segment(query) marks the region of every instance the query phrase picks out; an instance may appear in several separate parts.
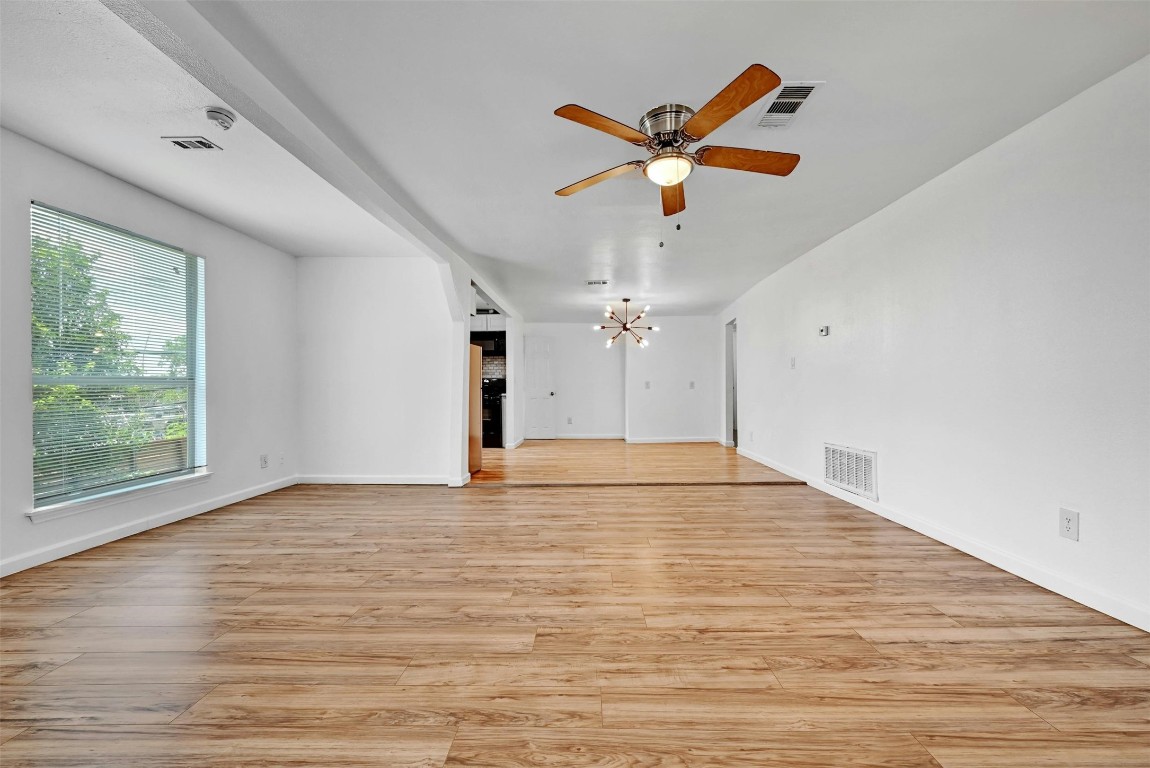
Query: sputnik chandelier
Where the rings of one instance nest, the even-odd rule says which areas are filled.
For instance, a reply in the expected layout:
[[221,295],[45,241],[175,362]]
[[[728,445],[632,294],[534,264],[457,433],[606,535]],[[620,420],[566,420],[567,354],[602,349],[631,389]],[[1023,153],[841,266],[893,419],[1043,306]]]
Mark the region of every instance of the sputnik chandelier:
[[632,319],[629,314],[629,298],[623,298],[623,313],[622,317],[615,313],[611,305],[606,306],[605,316],[615,324],[593,325],[592,330],[597,331],[604,330],[615,331],[614,335],[607,341],[606,345],[609,349],[622,334],[629,334],[641,348],[649,345],[649,341],[640,336],[636,331],[641,330],[659,331],[659,327],[649,326],[639,326],[634,324],[644,317],[651,307],[647,306]]

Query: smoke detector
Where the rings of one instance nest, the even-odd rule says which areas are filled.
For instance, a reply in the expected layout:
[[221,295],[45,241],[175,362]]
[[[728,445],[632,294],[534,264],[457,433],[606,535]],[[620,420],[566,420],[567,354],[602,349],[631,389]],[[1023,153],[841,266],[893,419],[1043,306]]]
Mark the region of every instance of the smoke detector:
[[234,113],[227,109],[222,107],[207,107],[206,114],[207,119],[225,131],[231,128],[235,121],[235,117]]

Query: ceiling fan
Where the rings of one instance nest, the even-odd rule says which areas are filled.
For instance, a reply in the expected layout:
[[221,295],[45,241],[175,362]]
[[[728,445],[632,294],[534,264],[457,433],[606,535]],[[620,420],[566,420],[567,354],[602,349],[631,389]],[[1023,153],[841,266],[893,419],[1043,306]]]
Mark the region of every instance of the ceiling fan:
[[780,85],[781,78],[765,66],[754,63],[697,112],[683,104],[667,104],[651,109],[641,117],[638,130],[577,105],[569,104],[555,110],[556,115],[604,132],[646,149],[652,156],[646,160],[631,161],[592,176],[556,191],[555,195],[568,196],[601,182],[641,168],[646,177],[661,187],[663,214],[668,217],[685,209],[683,182],[695,166],[728,168],[786,177],[797,165],[800,158],[797,154],[719,146],[704,146],[690,152],[687,145],[697,142]]

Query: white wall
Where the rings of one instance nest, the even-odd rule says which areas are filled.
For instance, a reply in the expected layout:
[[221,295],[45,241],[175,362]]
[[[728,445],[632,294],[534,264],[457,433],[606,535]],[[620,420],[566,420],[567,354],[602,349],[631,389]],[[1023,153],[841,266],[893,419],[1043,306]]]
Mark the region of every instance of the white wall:
[[556,394],[555,412],[558,438],[621,438],[624,434],[624,352],[618,344],[610,349],[605,348],[606,332],[593,332],[589,323],[526,323],[524,329],[524,337],[548,337],[552,339],[551,362]]
[[[976,155],[764,280],[723,312],[722,321],[738,317],[739,451],[808,480],[822,477],[822,444],[829,441],[878,451],[879,505],[850,500],[1105,612],[1150,630],[1150,141],[1150,60],[1143,59]],[[1081,512],[1081,541],[1059,538],[1057,528],[1060,506]],[[820,325],[830,325],[829,337],[817,336]]]
[[[297,404],[295,336],[295,265],[292,257],[4,129],[0,137],[0,349],[0,572],[8,573],[292,483],[297,467],[295,417]],[[208,462],[212,474],[208,479],[144,497],[137,496],[68,517],[32,524],[24,514],[32,509],[32,415],[30,348],[29,201],[34,199],[187,249],[205,259]],[[261,471],[258,456],[267,453],[272,465]]]
[[452,360],[463,323],[452,320],[437,264],[424,257],[361,257],[353,258],[299,258],[299,299],[301,482],[343,483],[446,483],[451,479],[450,444],[453,393]]
[[660,328],[660,332],[645,332],[650,339],[649,347],[641,348],[633,342],[626,344],[626,439],[631,442],[721,441],[720,405],[722,355],[724,340],[722,327],[715,317],[661,317],[650,315],[651,324]]
[[509,411],[505,420],[507,429],[504,438],[504,447],[513,448],[521,444],[525,436],[525,422],[526,406],[524,357],[525,353],[524,324],[522,320],[516,317],[508,317],[505,338],[507,354],[507,394],[506,405]]

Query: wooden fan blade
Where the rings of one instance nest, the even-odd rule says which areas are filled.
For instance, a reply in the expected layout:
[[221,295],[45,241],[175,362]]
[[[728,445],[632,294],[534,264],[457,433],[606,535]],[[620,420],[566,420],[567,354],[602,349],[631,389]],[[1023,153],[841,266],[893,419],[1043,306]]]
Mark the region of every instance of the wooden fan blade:
[[695,159],[699,165],[707,167],[717,167],[782,176],[790,174],[798,164],[800,156],[796,154],[719,146],[706,146],[699,149],[694,153]]
[[664,216],[670,216],[679,213],[685,209],[685,200],[683,184],[681,181],[679,184],[671,186],[661,186],[661,197]]
[[621,175],[636,169],[643,164],[639,161],[633,161],[599,173],[561,189],[556,191],[555,194],[561,196],[568,196],[601,182]]
[[640,146],[644,146],[650,137],[634,128],[577,105],[569,104],[555,110],[555,114],[559,116],[609,134],[628,142]]
[[690,141],[698,141],[780,85],[782,81],[778,75],[763,65],[753,64],[707,103],[683,126],[682,132],[690,137]]

